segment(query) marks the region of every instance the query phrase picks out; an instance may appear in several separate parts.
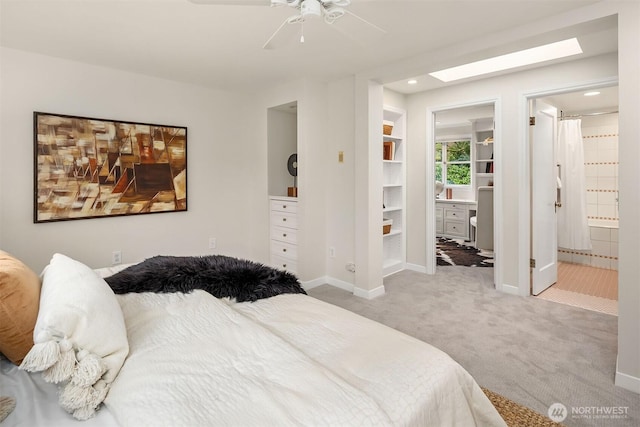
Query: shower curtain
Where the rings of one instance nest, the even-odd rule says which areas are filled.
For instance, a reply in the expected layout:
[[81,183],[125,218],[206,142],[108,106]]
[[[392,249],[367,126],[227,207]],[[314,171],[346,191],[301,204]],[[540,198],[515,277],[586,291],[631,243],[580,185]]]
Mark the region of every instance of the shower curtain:
[[581,120],[564,120],[559,123],[557,154],[558,162],[561,168],[561,182],[562,206],[557,210],[558,246],[566,249],[585,250],[591,250],[590,230],[588,224],[586,197],[586,176],[585,172],[583,140],[581,130]]

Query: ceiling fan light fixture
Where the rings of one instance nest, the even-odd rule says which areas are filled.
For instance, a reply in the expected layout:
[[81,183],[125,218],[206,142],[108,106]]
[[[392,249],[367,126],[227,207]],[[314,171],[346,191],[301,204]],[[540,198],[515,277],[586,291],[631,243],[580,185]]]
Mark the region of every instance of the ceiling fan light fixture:
[[303,0],[300,4],[300,10],[302,17],[306,17],[310,15],[314,15],[319,17],[323,15],[322,14],[323,8],[319,0]]

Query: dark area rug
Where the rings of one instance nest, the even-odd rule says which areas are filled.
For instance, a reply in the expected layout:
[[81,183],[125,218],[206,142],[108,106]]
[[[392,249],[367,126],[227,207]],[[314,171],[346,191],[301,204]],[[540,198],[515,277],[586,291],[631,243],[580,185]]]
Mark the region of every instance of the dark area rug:
[[436,247],[437,265],[442,266],[449,266],[453,265],[458,266],[481,267],[493,267],[493,254],[484,252],[472,246],[468,246],[456,240],[439,237],[436,242]]

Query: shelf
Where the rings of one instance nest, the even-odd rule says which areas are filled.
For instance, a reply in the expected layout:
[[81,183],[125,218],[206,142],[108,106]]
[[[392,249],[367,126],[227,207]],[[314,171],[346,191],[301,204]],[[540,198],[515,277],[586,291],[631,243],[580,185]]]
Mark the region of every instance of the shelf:
[[402,211],[403,209],[403,208],[399,206],[398,207],[392,206],[394,207],[387,207],[383,208],[383,212],[387,212]]
[[494,163],[494,159],[477,159],[476,162]]
[[489,178],[493,177],[494,174],[492,173],[478,173],[477,172],[476,177],[483,178]]
[[406,141],[406,111],[390,106],[383,106],[383,116],[384,124],[393,124],[392,136],[383,134],[382,155],[382,163],[379,167],[382,171],[383,203],[382,211],[384,219],[393,219],[390,233],[381,235],[383,274],[387,275],[401,270],[405,267],[406,259]]
[[389,237],[399,235],[403,234],[402,233],[402,231],[397,229],[393,229],[392,227],[392,229],[389,233],[385,234],[383,234],[383,237]]

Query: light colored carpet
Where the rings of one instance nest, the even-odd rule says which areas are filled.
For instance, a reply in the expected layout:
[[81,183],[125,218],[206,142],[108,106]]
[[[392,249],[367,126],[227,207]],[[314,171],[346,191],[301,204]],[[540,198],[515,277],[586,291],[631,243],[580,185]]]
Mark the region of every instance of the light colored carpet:
[[[520,297],[497,292],[492,285],[493,268],[438,267],[436,274],[431,276],[411,271],[404,271],[385,278],[386,294],[373,300],[360,299],[345,291],[326,285],[309,290],[310,295],[375,320],[425,341],[445,351],[469,371],[480,385],[544,415],[553,403],[562,403],[570,413],[563,424],[570,426],[626,427],[640,425],[640,396],[614,385],[617,345],[617,317],[529,297]],[[627,412],[622,419],[587,413],[607,411],[614,407]]]

